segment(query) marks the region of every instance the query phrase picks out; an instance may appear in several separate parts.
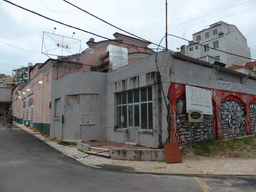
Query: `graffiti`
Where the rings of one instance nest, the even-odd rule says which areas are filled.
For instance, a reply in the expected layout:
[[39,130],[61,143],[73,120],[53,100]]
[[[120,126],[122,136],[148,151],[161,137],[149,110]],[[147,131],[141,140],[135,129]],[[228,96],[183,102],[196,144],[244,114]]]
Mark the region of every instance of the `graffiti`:
[[256,104],[251,104],[249,107],[250,122],[251,126],[251,133],[256,133]]
[[196,123],[190,123],[189,125],[188,119],[188,115],[186,112],[186,104],[185,100],[181,99],[176,103],[177,109],[177,116],[176,125],[178,130],[179,138],[179,145],[185,145],[191,143],[209,139],[215,136],[213,132],[214,128],[214,116],[212,115],[204,115],[204,122]]
[[[204,114],[204,123],[193,123],[189,124],[188,119],[188,115],[186,112],[186,101],[185,85],[183,84],[172,83],[169,89],[168,99],[170,101],[168,110],[171,120],[167,122],[170,129],[171,136],[177,134],[177,139],[179,140],[179,144],[182,145],[214,137],[217,138],[222,138],[234,136],[238,136],[253,133],[251,134],[256,134],[256,95],[251,95],[242,93],[226,91],[207,88],[212,91],[212,96],[214,116],[208,116]],[[190,126],[191,128],[191,134],[190,131]]]
[[246,93],[246,86],[242,84],[232,83],[234,82],[219,81],[218,84],[218,88],[221,89],[229,91],[237,92]]
[[225,137],[241,135],[246,134],[245,125],[245,113],[243,107],[241,103],[236,101],[225,101],[220,104],[221,110],[221,121],[223,136]]

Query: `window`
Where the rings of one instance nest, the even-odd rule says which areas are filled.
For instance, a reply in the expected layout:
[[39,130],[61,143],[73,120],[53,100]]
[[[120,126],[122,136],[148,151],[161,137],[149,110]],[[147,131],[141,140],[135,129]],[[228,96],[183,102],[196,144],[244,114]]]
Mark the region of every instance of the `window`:
[[116,112],[117,116],[117,123],[118,127],[122,128],[133,127],[139,127],[142,129],[153,129],[153,117],[152,96],[152,87],[148,87],[148,88],[139,89],[132,91],[128,91],[116,94],[117,104]]
[[195,48],[196,51],[198,49],[198,45],[196,45]]
[[197,35],[199,36],[196,36],[196,40],[199,41],[201,40],[201,35]]
[[209,32],[206,32],[205,34],[205,38],[208,38],[209,36]]
[[216,42],[213,42],[213,47],[216,48],[214,49],[219,48],[219,46],[218,41],[214,41]]
[[97,67],[93,66],[91,66],[90,69],[90,71],[97,71]]
[[209,44],[205,44],[207,45],[204,45],[204,49],[205,53],[207,51],[209,51]]
[[217,33],[217,29],[214,29],[213,31],[213,35],[216,35]]
[[192,51],[193,51],[193,47],[190,47],[189,50]]

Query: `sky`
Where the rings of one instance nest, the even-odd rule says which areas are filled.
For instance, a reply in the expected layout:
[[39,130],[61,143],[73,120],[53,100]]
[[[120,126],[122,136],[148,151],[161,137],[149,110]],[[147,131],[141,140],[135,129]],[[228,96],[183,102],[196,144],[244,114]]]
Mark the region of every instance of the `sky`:
[[[88,47],[86,43],[90,38],[100,41],[104,39],[45,19],[0,0],[0,73],[11,75],[13,70],[30,64],[43,63],[49,58],[56,58],[56,55],[74,54],[84,50]],[[209,27],[209,25],[219,21],[223,21],[237,26],[246,39],[248,45],[251,50],[251,58],[256,58],[256,45],[255,41],[256,21],[256,0],[198,0],[194,1],[190,0],[174,1],[168,0],[168,34],[172,34],[192,41],[192,34]],[[72,3],[79,7],[116,26],[156,44],[159,44],[165,33],[166,26],[165,13],[166,0],[107,0],[68,0]],[[11,2],[50,18],[61,22],[105,37],[110,39],[114,39],[113,34],[117,32],[125,34],[125,33],[110,26],[61,0],[10,0]],[[183,40],[169,36],[168,39],[168,48],[176,52],[180,46],[188,43]],[[68,52],[61,52],[60,49],[56,49],[56,41],[64,41],[72,47]],[[160,45],[165,46],[165,39]],[[150,45],[151,48],[158,48],[154,45]],[[61,35],[67,37],[62,39]]]

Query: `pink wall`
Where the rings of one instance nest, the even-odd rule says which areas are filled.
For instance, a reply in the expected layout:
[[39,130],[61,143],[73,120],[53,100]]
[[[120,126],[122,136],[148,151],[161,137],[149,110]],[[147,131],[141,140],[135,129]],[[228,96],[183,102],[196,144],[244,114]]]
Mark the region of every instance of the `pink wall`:
[[[138,48],[139,45],[145,47],[148,43],[143,42],[138,40],[134,40],[134,38],[123,39],[122,40],[123,36],[119,34],[118,39],[126,44],[116,43],[118,42],[108,41],[94,42],[88,43],[89,47],[86,51],[79,56],[78,62],[66,61],[58,61],[53,59],[49,59],[44,63],[39,63],[34,66],[31,72],[31,79],[29,83],[23,88],[21,84],[16,87],[13,93],[12,101],[13,115],[19,119],[23,119],[23,108],[25,111],[24,120],[31,120],[31,108],[33,108],[33,123],[45,123],[50,124],[50,116],[51,110],[49,106],[51,101],[51,86],[52,80],[57,79],[63,76],[68,73],[73,72],[86,71],[90,71],[91,66],[98,66],[108,62],[108,58],[101,60],[99,57],[100,54],[106,52],[108,45],[112,44],[117,46],[124,47],[128,49],[129,53],[140,52],[149,53],[153,54],[153,51],[145,48]],[[23,107],[24,100],[31,100],[33,97],[33,102]],[[20,99],[16,93],[19,89],[21,92]],[[139,59],[139,57],[135,57],[137,58],[132,58],[129,62]],[[27,110],[28,108],[28,118],[26,118]],[[69,63],[76,67],[70,67]],[[39,85],[39,81],[42,81],[43,83]],[[57,67],[57,62],[61,63]],[[133,46],[129,45],[128,44],[133,44]],[[25,92],[25,94],[21,93]]]

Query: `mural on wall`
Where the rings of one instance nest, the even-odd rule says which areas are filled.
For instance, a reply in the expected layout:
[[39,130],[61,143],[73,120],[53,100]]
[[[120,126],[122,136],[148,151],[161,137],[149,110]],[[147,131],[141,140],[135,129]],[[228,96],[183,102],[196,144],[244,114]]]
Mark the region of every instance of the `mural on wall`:
[[256,103],[252,104],[249,106],[250,121],[251,127],[251,133],[256,133]]
[[[172,83],[169,88],[168,97],[169,101],[168,110],[168,117],[167,119],[170,138],[175,138],[179,143],[181,145],[187,144],[191,141],[193,142],[213,137],[218,138],[222,138],[240,135],[251,134],[256,134],[256,95],[253,95],[242,93],[206,88],[212,91],[212,100],[214,104],[214,116],[210,116],[204,115],[204,123],[191,123],[192,131],[191,136],[192,140],[190,140],[190,135],[188,119],[188,114],[186,113],[185,90],[185,84]],[[171,143],[172,139],[170,139]]]
[[[191,143],[209,139],[214,137],[214,116],[212,115],[204,115],[204,122],[196,123],[190,123],[189,125],[188,119],[188,115],[186,112],[186,103],[185,99],[181,99],[176,103],[177,109],[177,118],[176,123],[177,129],[179,136],[179,145],[185,145]],[[191,132],[190,130],[191,127]]]
[[231,100],[229,101],[222,102],[220,103],[221,113],[221,123],[223,135],[225,137],[233,136],[242,135],[246,134],[246,131],[245,126],[246,128],[245,117],[246,113],[245,113],[243,105],[240,102]]

